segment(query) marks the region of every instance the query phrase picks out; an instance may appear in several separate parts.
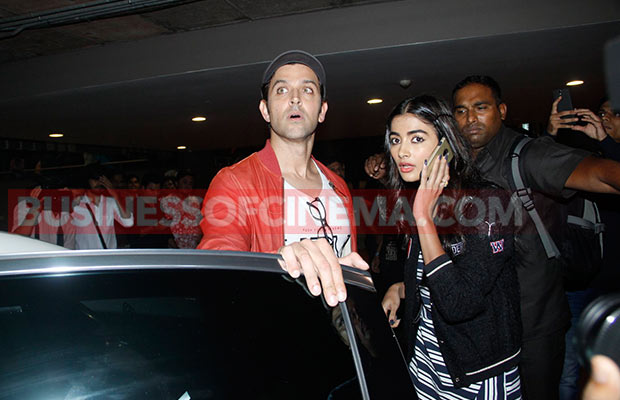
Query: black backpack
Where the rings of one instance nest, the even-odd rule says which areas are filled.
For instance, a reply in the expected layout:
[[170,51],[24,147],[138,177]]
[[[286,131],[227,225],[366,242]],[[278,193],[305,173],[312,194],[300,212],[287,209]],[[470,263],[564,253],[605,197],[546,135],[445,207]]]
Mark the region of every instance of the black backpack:
[[565,287],[569,291],[586,289],[591,281],[601,269],[603,254],[603,237],[604,225],[601,221],[597,205],[579,193],[566,202],[557,202],[558,210],[566,223],[558,247],[546,228],[545,225],[535,207],[531,190],[524,182],[519,168],[521,151],[532,139],[524,136],[513,143],[511,151],[510,169],[511,173],[511,185],[534,224],[548,258],[560,258],[563,270]]

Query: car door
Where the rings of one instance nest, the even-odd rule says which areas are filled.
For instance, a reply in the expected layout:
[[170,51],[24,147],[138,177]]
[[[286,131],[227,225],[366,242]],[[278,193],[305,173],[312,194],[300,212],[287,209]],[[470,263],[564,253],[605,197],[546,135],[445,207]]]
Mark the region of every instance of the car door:
[[[348,279],[349,300],[336,308],[327,307],[324,302],[308,293],[303,279],[293,280],[281,271],[274,256],[205,254],[210,252],[152,250],[147,252],[70,252],[62,256],[0,259],[0,343],[4,344],[0,359],[0,380],[0,398],[127,399],[211,399],[250,398],[343,399],[384,398],[407,374],[400,352],[371,289],[358,274]],[[345,330],[339,324],[336,310],[340,310]],[[398,393],[413,389],[408,381]]]

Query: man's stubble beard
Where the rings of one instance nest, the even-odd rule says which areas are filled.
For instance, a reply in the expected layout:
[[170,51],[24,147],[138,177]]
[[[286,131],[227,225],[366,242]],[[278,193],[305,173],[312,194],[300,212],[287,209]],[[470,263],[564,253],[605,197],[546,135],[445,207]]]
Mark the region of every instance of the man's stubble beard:
[[[319,112],[313,126],[309,129],[307,131],[303,131],[300,135],[286,134],[289,132],[282,132],[282,129],[275,129],[273,124],[271,123],[268,124],[269,129],[275,133],[279,137],[290,140],[304,140],[310,137],[315,133],[318,126],[318,122],[320,111]],[[268,109],[270,117],[272,112]]]

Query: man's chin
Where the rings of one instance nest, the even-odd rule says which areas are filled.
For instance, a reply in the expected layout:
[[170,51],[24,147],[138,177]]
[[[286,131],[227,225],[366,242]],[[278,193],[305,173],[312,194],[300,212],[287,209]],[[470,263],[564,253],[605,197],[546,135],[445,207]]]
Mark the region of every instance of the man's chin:
[[315,130],[306,129],[299,127],[301,129],[284,129],[280,131],[273,130],[274,134],[283,139],[291,141],[302,141],[306,140],[314,134]]
[[473,147],[475,147],[475,146],[478,141],[478,135],[476,134],[472,134],[464,132],[463,131],[463,136],[468,143]]

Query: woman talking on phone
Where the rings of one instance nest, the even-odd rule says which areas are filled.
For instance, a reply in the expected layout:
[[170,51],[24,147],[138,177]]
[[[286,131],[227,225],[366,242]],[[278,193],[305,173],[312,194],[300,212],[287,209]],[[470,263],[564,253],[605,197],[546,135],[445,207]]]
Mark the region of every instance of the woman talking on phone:
[[[415,222],[405,233],[410,234],[409,255],[404,267],[403,280],[390,286],[381,304],[393,327],[399,325],[396,314],[403,298],[405,303],[403,318],[408,346],[407,359],[418,397],[422,399],[517,399],[521,397],[518,367],[521,337],[519,290],[516,272],[513,265],[513,230],[497,210],[498,203],[506,211],[508,196],[482,180],[474,167],[469,145],[460,135],[450,110],[443,101],[431,96],[425,95],[403,100],[388,117],[385,141],[389,162],[389,185],[403,200],[405,189],[415,189],[412,211]],[[443,145],[437,156],[430,158],[439,145]],[[444,150],[446,141],[451,151]]]

